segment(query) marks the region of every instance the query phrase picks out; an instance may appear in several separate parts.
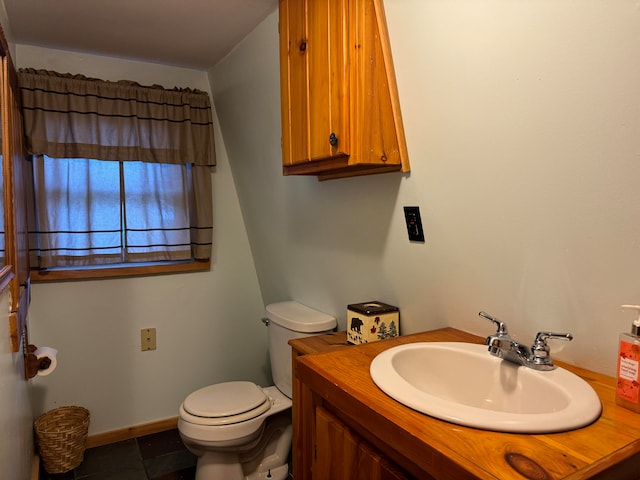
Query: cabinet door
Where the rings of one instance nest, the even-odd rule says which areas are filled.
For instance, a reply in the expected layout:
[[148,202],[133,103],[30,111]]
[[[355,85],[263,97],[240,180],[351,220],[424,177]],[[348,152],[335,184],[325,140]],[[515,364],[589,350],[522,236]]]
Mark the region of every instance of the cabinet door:
[[283,165],[290,165],[348,155],[349,147],[348,129],[347,60],[347,35],[346,18],[348,3],[342,0],[280,0],[280,43]]
[[350,58],[350,92],[353,109],[352,136],[353,140],[351,152],[359,163],[383,165],[399,169],[403,158],[407,156],[396,86],[383,6],[380,1],[362,0],[351,0],[350,5],[349,17],[359,21],[351,23],[352,43],[357,46]]
[[316,452],[313,470],[313,480],[406,480],[410,478],[377,452],[372,447],[357,436],[351,430],[332,414],[322,407],[316,407]]

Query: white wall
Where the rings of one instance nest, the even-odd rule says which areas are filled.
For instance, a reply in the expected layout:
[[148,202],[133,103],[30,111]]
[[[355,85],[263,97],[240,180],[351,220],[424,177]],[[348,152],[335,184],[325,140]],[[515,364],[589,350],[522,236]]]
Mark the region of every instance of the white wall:
[[[265,303],[293,298],[337,316],[343,329],[347,303],[378,299],[400,306],[404,334],[449,325],[485,335],[492,327],[476,315],[481,308],[506,320],[516,336],[527,342],[539,328],[573,332],[577,338],[557,356],[592,369],[614,374],[618,332],[627,330],[631,318],[619,310],[619,304],[640,301],[636,272],[640,271],[640,195],[638,191],[640,139],[640,14],[633,0],[556,0],[484,1],[385,0],[412,170],[409,175],[392,174],[324,182],[281,175],[277,16],[273,14],[209,74],[221,127],[216,130],[218,165],[213,173],[215,210],[215,259],[210,273],[113,280],[34,285],[30,317],[32,343],[60,348],[59,367],[53,375],[32,380],[35,414],[63,404],[82,404],[92,411],[91,434],[173,416],[186,393],[211,382],[240,377],[266,384],[269,380],[265,330],[259,322]],[[99,77],[210,89],[203,72],[18,45],[15,64]],[[24,391],[15,376],[16,360],[9,353],[1,353],[0,378],[16,382],[0,401],[0,418],[22,418]],[[403,223],[402,205],[420,205],[427,238],[426,244],[409,243]],[[158,328],[158,351],[139,352],[139,329]],[[30,440],[19,434],[23,446]]]
[[[449,325],[486,336],[493,326],[476,315],[483,309],[506,321],[515,337],[529,343],[537,330],[571,331],[576,339],[557,354],[558,358],[612,375],[615,369],[618,333],[629,328],[631,317],[619,308],[620,303],[640,302],[640,188],[640,11],[635,0],[522,0],[444,1],[434,0],[384,0],[412,169],[410,175],[392,174],[324,182],[281,175],[277,13],[272,15],[210,72],[212,88],[265,302],[291,297],[337,316],[344,329],[347,304],[376,299],[400,306],[402,332],[409,333]],[[420,205],[427,242],[422,244],[407,241],[402,209],[404,205]]]
[[24,363],[22,353],[12,353],[7,312],[9,312],[9,294],[7,288],[0,295],[0,311],[5,313],[0,319],[0,375],[0,478],[5,479],[25,480],[30,478],[31,466],[33,452],[32,419],[32,412],[29,398],[28,383],[24,378]]
[[[30,313],[30,341],[37,345],[51,345],[59,350],[57,370],[49,376],[34,378],[32,393],[35,414],[63,405],[76,404],[84,406],[91,411],[90,434],[113,430],[177,415],[179,405],[186,395],[197,388],[225,380],[246,379],[265,385],[271,381],[268,365],[266,330],[260,321],[264,308],[220,129],[216,123],[217,166],[212,173],[214,204],[214,251],[211,272],[135,278],[33,285]],[[62,72],[78,73],[108,80],[128,79],[142,83],[197,88],[210,91],[205,72],[27,46],[17,45],[17,63],[19,67],[45,68]],[[140,328],[157,328],[157,351],[140,352]]]

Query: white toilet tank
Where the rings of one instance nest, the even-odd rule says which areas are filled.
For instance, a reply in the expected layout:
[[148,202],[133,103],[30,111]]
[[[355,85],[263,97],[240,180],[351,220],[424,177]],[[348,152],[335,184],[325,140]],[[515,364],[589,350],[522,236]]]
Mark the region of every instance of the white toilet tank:
[[328,333],[334,329],[337,323],[335,317],[318,311],[294,301],[287,301],[271,304],[266,307],[268,322],[269,351],[272,374],[275,385],[283,394],[290,398],[292,397],[292,363],[291,348],[287,342],[292,339]]

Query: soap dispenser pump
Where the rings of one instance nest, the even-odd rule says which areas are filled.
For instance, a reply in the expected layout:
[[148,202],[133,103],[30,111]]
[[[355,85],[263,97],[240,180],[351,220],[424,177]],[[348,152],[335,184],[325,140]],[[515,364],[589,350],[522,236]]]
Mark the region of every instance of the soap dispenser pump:
[[622,305],[622,308],[636,310],[637,314],[637,318],[633,321],[630,333],[621,333],[619,346],[617,376],[616,401],[617,404],[636,412],[640,413],[640,380],[639,376],[640,364],[640,305]]

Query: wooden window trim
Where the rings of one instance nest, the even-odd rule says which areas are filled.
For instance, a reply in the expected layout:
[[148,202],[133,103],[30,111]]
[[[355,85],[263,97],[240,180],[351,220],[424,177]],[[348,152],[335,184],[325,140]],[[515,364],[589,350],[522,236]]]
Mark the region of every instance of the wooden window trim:
[[45,269],[41,270],[35,269],[31,269],[31,281],[35,283],[46,282],[80,280],[88,280],[114,278],[121,278],[141,276],[149,276],[163,274],[197,272],[209,271],[211,266],[210,260],[193,260],[186,262],[172,262],[152,264],[142,264],[94,267],[78,268],[67,268]]
[[0,268],[0,294],[8,287],[9,283],[14,277],[13,267],[10,265],[5,265]]

